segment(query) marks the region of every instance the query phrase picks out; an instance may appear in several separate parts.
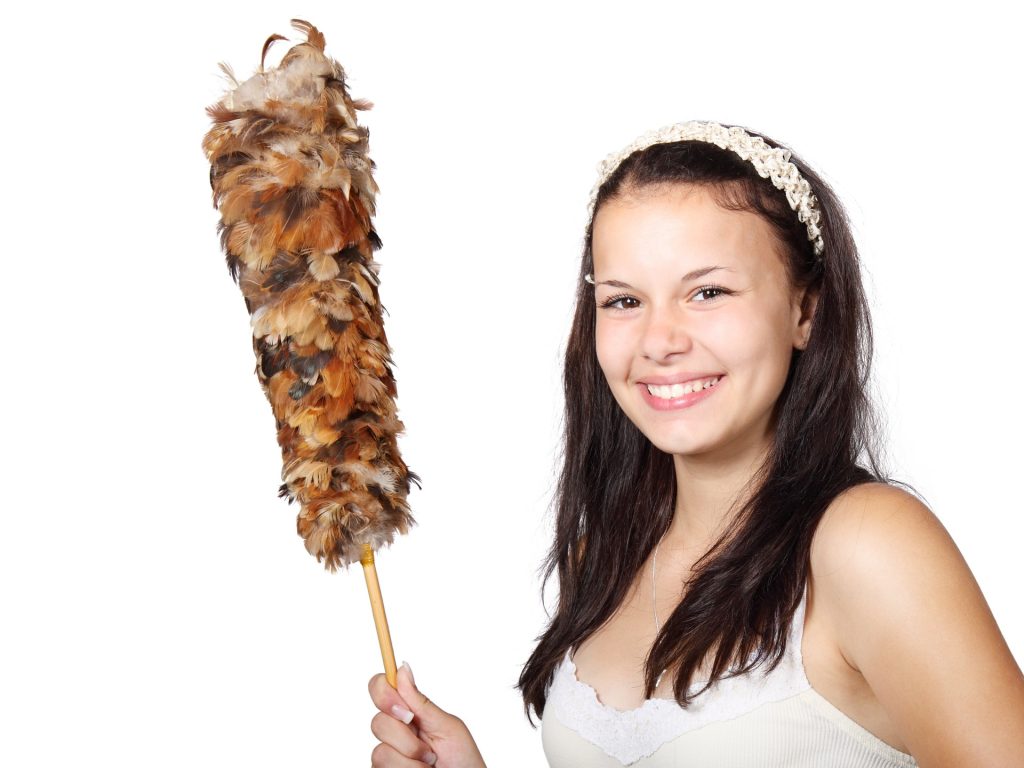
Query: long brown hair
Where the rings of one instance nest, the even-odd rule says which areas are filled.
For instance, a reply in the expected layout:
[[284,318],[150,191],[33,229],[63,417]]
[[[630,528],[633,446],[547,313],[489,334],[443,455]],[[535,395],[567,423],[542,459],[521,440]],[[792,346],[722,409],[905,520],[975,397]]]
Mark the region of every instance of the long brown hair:
[[[601,186],[593,212],[613,198],[665,184],[701,185],[726,209],[753,211],[769,222],[785,246],[791,284],[818,296],[807,348],[793,352],[787,379],[773,412],[774,438],[765,462],[751,479],[748,497],[722,535],[697,564],[683,598],[656,637],[645,666],[645,698],[652,696],[659,670],[675,667],[674,696],[683,708],[720,678],[742,673],[762,663],[773,669],[785,650],[787,632],[807,580],[811,539],[823,513],[838,494],[854,485],[874,481],[897,484],[880,469],[881,430],[868,391],[872,349],[871,317],[862,284],[859,259],[846,213],[829,185],[795,154],[790,157],[817,196],[825,248],[816,260],[807,232],[782,193],[733,152],[699,140],[656,144],[629,155]],[[611,393],[595,354],[595,292],[582,278],[593,271],[593,217],[586,232],[575,311],[564,360],[563,387],[565,396],[561,469],[553,502],[556,512],[555,539],[544,561],[541,594],[555,569],[560,583],[557,607],[517,681],[531,725],[530,708],[542,717],[551,676],[567,650],[577,646],[608,621],[673,518],[676,487],[673,458],[654,446],[623,413]],[[714,649],[709,681],[695,693],[687,693],[695,672]]]

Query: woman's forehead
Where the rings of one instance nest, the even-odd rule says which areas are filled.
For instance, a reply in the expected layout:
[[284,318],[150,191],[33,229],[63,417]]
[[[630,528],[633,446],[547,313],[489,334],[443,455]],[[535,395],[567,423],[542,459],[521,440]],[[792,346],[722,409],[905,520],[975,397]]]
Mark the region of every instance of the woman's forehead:
[[[646,271],[670,269],[681,274],[712,265],[720,265],[738,273],[774,272],[783,267],[780,243],[771,225],[757,213],[727,209],[718,205],[709,191],[699,187],[673,187],[614,199],[602,205],[595,216],[592,244],[595,272],[606,270]],[[620,279],[613,275],[608,275],[608,279]]]

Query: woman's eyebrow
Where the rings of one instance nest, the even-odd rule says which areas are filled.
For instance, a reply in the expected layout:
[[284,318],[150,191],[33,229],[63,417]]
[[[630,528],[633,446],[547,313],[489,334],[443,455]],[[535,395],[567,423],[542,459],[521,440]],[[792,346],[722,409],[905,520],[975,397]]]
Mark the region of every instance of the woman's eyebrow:
[[[681,278],[681,282],[687,282],[698,279],[716,270],[736,271],[728,267],[713,265],[699,268],[687,273]],[[633,286],[621,281],[615,280],[607,280],[596,283],[599,285],[607,285],[620,288],[633,289]]]
[[715,265],[717,266],[707,266],[692,271],[683,276],[681,282],[687,282],[700,278],[716,270],[736,271],[728,267]]

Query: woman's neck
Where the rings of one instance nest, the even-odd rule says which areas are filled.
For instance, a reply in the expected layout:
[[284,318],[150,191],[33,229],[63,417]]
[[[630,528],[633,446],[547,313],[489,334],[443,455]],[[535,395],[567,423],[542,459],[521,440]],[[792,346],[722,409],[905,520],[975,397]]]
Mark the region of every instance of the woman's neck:
[[767,456],[768,444],[733,451],[730,455],[674,455],[677,494],[673,520],[663,540],[663,546],[670,549],[700,547],[708,549],[726,529],[752,491],[752,480]]

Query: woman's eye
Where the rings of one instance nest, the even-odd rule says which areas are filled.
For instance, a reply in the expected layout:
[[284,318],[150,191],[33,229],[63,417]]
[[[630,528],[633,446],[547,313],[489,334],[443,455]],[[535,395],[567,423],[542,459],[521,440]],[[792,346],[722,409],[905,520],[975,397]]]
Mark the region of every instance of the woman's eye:
[[715,300],[721,295],[729,293],[727,290],[719,286],[712,285],[701,287],[695,292],[694,296],[712,294],[710,298],[705,298],[698,301],[698,303],[704,303]]
[[[634,297],[626,295],[617,295],[607,299],[600,305],[602,309],[612,308],[622,310],[635,308],[639,303]],[[629,305],[628,302],[634,302]],[[623,305],[624,302],[628,304]]]

